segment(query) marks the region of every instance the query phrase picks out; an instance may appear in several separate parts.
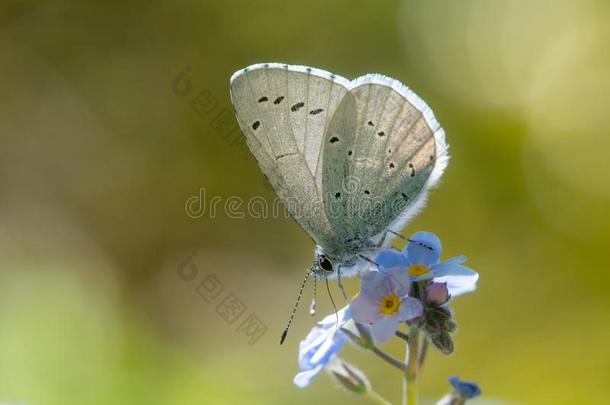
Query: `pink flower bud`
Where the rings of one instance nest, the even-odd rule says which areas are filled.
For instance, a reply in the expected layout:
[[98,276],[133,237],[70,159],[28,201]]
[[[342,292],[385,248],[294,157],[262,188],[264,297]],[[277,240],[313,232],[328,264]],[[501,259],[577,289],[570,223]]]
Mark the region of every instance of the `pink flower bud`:
[[442,305],[446,303],[450,298],[447,286],[447,283],[442,283],[432,282],[426,286],[426,302],[437,305]]

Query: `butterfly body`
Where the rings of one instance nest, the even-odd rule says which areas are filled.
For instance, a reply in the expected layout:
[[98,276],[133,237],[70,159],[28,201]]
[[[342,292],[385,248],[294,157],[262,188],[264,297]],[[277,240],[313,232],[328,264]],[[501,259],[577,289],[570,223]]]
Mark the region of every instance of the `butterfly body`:
[[231,79],[231,96],[240,126],[251,151],[281,200],[294,218],[316,243],[313,272],[326,277],[349,276],[356,274],[368,266],[371,257],[388,243],[391,236],[421,209],[425,202],[427,192],[439,179],[448,161],[443,131],[427,105],[410,90],[399,82],[381,75],[369,74],[351,81],[332,73],[309,67],[269,63],[253,65],[236,72]]

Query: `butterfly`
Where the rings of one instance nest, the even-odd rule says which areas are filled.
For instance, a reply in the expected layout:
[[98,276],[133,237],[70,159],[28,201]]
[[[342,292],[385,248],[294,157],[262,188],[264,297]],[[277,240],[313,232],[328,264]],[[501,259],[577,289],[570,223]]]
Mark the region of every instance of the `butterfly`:
[[357,275],[370,265],[376,252],[385,247],[404,225],[421,210],[425,203],[428,190],[438,182],[448,162],[447,146],[444,132],[426,103],[407,87],[398,81],[379,74],[368,74],[351,80],[317,68],[276,63],[254,64],[235,72],[230,79],[230,91],[238,122],[248,146],[264,174],[291,215],[315,242],[314,260],[308,273],[318,277],[337,278],[342,289],[341,277]]

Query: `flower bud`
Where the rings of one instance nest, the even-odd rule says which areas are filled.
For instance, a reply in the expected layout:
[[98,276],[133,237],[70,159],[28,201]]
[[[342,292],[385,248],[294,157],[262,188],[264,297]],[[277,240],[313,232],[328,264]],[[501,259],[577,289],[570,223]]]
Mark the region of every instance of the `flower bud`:
[[450,297],[449,292],[447,287],[447,283],[431,282],[426,286],[425,293],[425,297],[427,302],[434,305],[442,305],[446,303]]
[[367,325],[357,323],[350,319],[341,329],[341,330],[345,336],[349,339],[350,342],[365,349],[370,349],[374,346],[374,342],[370,331],[370,327]]
[[444,306],[438,306],[436,307],[431,307],[428,316],[438,320],[440,322],[444,322],[447,320],[452,318],[452,314],[449,308]]
[[452,392],[446,395],[437,402],[436,401],[436,405],[463,405],[466,401],[454,392]]
[[452,353],[454,349],[454,345],[451,337],[449,333],[445,331],[443,331],[436,335],[430,336],[431,341],[437,349],[439,349],[443,354],[448,355]]
[[452,319],[448,319],[450,320],[446,320],[444,324],[444,329],[448,332],[452,333],[456,331],[457,329],[457,323]]
[[437,334],[442,331],[441,325],[439,322],[434,319],[431,319],[426,322],[424,326],[427,333],[431,335],[433,335]]
[[334,358],[326,368],[327,372],[342,386],[349,391],[358,394],[366,394],[370,389],[370,383],[364,373],[352,365],[339,358]]

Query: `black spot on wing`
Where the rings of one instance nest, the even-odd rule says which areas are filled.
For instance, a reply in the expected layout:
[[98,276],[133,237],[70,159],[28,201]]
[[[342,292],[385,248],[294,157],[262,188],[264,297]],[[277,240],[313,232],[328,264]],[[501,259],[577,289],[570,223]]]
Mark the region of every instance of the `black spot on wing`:
[[411,163],[408,164],[409,168],[411,168],[411,172],[410,177],[414,177],[415,175],[415,169],[413,164]]
[[389,163],[389,168],[392,169],[396,168],[395,167],[395,164],[392,162]]
[[258,101],[260,103],[268,101],[268,98],[265,96],[261,97]]
[[291,108],[292,113],[297,111],[303,107],[304,107],[304,103],[302,102],[301,102],[294,104]]
[[319,109],[312,110],[308,113],[311,115],[316,115],[324,111],[322,108],[317,108]]
[[252,125],[252,129],[254,130],[258,129],[260,125],[260,121],[256,120],[258,121],[255,121]]
[[337,137],[333,137],[330,139],[330,143],[332,144],[335,143],[339,141],[339,138]]
[[334,195],[335,197],[336,198],[340,198],[341,194],[342,193],[338,192]]
[[380,131],[376,134],[380,137],[381,137],[385,136],[385,132],[384,131]]
[[367,125],[372,126],[374,126],[374,123],[372,121],[368,121]]
[[281,103],[284,98],[284,96],[280,96],[276,98],[273,102],[273,104],[277,105]]
[[290,153],[286,153],[276,156],[276,158],[274,159],[278,160],[288,156],[293,156],[298,154],[295,152],[288,152]]

